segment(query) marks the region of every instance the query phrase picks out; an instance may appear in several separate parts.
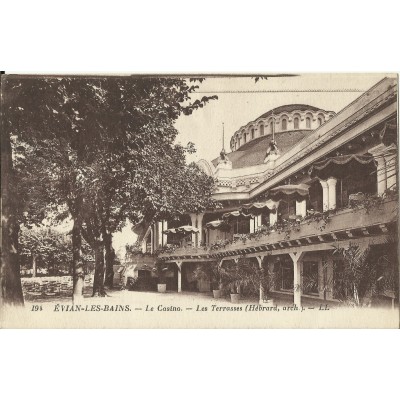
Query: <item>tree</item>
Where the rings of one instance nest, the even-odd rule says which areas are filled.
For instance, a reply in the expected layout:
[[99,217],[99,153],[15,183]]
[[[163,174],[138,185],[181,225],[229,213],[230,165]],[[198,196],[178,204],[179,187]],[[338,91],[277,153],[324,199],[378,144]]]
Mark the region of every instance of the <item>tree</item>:
[[[15,187],[13,184],[13,167],[10,136],[6,129],[4,121],[4,100],[3,93],[1,93],[0,121],[1,141],[1,187],[2,209],[2,248],[0,278],[1,280],[1,305],[24,305],[21,281],[18,250],[18,236],[19,226],[16,213],[14,199],[15,201]],[[3,76],[1,76],[1,90],[3,90]]]
[[[72,240],[73,254],[74,297],[81,297],[84,274],[81,257],[82,230],[87,228],[88,222],[97,218],[99,209],[108,210],[92,201],[93,187],[88,183],[93,183],[93,165],[99,164],[99,160],[105,165],[113,165],[116,160],[122,166],[128,163],[131,171],[139,170],[147,159],[153,147],[160,143],[172,145],[176,135],[173,124],[180,114],[189,115],[196,109],[204,106],[213,96],[191,102],[190,96],[198,87],[192,83],[197,79],[121,77],[8,77],[2,77],[3,123],[6,140],[17,133],[19,143],[32,147],[47,163],[48,168],[41,170],[42,184],[50,186],[52,195],[47,198],[54,208],[66,205],[73,222]],[[13,281],[19,281],[17,260],[13,267],[9,261],[15,246],[6,243],[3,266],[8,271],[13,271]],[[7,204],[4,210],[9,213],[7,221],[15,221],[14,225],[18,226],[20,215]],[[133,210],[129,212],[133,220],[141,218],[145,212],[144,205],[141,210]],[[12,175],[13,165],[9,164],[2,171],[8,177]],[[15,229],[6,237],[17,242],[18,233]],[[11,160],[11,146],[2,146]],[[107,183],[107,179],[98,184],[96,188],[103,188]],[[19,289],[12,287],[5,295]],[[5,188],[10,196],[9,184]],[[124,183],[127,175],[122,173]],[[151,165],[147,165],[147,170],[151,170]],[[59,176],[58,180],[49,177]],[[117,220],[114,226],[120,226]]]
[[[21,266],[25,266],[34,269],[33,266],[47,269],[50,275],[58,275],[63,273],[64,271],[69,273],[72,269],[72,244],[71,235],[59,232],[49,228],[43,227],[41,228],[28,229],[26,228],[21,229],[19,238]],[[83,252],[82,256],[85,264],[93,258],[92,252],[89,246],[84,241],[83,246]]]
[[335,277],[333,283],[336,297],[348,304],[357,307],[361,307],[369,304],[372,296],[383,294],[390,292],[398,297],[398,278],[396,265],[397,261],[397,242],[389,238],[387,243],[379,246],[375,249],[369,246],[365,248],[350,243],[347,247],[337,247],[334,252],[341,255],[343,262],[342,267],[334,271]]

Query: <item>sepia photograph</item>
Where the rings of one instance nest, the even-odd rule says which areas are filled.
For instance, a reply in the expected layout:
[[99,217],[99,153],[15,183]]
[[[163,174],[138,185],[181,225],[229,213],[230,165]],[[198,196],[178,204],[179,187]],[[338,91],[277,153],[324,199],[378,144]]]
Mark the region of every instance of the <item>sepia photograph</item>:
[[182,0],[67,2],[14,0],[1,2],[0,95],[1,175],[0,353],[0,397],[7,399],[76,399],[164,398],[202,400],[206,397],[226,399],[291,398],[298,400],[395,399],[399,394],[400,324],[398,89],[400,67],[398,53],[399,7],[395,2],[303,1],[189,2]]
[[1,74],[1,188],[2,206],[1,327],[6,328],[356,328],[399,328],[398,204],[398,76],[394,74],[305,74],[283,73],[208,75],[117,74],[101,75],[29,75]]

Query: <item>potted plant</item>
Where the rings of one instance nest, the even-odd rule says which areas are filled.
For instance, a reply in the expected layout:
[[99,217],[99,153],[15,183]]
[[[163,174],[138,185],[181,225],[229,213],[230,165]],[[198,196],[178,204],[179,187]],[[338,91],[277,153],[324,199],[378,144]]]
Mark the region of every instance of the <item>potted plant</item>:
[[230,284],[231,294],[230,292],[231,303],[239,303],[240,299],[240,283],[234,283]]
[[273,306],[273,301],[269,296],[270,290],[273,288],[275,280],[274,274],[267,269],[259,265],[258,261],[253,258],[241,258],[233,265],[227,267],[225,271],[229,278],[229,283],[231,302],[236,303],[240,300],[242,290],[252,297],[259,297],[259,303],[264,305],[268,302],[268,306]]
[[214,262],[210,265],[211,264],[202,263],[198,265],[194,273],[196,280],[205,280],[210,282],[211,288],[213,292],[213,298],[220,298],[222,294],[223,282],[223,274],[220,262]]
[[261,278],[260,289],[260,304],[266,304],[269,306],[274,306],[274,302],[270,295],[271,289],[274,289],[276,284],[277,278],[277,274],[274,272],[267,269],[266,272],[264,269],[263,277]]
[[240,293],[241,287],[243,283],[243,278],[239,263],[232,261],[230,262],[225,262],[224,267],[221,263],[221,274],[225,282],[225,286],[229,289],[230,293],[231,303],[239,303],[240,297]]

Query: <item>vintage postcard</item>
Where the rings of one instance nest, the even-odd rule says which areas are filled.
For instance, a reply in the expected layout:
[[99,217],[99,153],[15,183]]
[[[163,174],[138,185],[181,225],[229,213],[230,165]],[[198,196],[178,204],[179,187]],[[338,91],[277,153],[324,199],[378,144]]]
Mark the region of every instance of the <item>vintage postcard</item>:
[[2,231],[0,328],[399,328],[398,181],[398,76],[394,74],[274,74],[253,75],[1,75],[1,175]]

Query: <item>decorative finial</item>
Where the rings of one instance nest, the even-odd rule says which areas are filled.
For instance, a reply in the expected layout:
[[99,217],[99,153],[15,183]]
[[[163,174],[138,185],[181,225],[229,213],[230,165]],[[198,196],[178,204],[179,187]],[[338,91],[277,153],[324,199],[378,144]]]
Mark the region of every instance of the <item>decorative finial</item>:
[[220,153],[220,162],[225,163],[225,164],[230,163],[225,150],[224,143],[224,122],[222,122],[222,149]]
[[224,142],[224,122],[222,122],[222,126],[223,130],[222,135],[222,149],[225,153]]
[[272,115],[271,113],[272,119],[272,141],[275,142],[275,124],[274,113],[272,109]]

